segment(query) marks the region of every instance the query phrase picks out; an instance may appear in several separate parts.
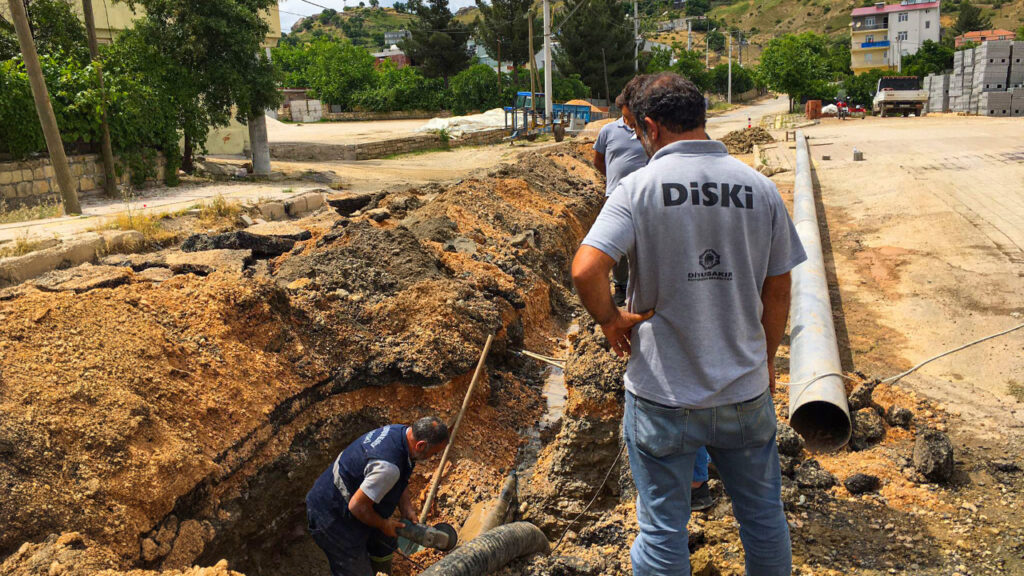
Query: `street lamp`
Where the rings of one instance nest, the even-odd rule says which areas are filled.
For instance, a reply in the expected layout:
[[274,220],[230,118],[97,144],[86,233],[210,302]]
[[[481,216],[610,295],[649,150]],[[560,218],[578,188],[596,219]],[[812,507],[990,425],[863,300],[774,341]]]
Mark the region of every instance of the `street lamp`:
[[715,28],[706,32],[706,49],[705,53],[706,57],[706,69],[710,69],[709,62],[709,47],[710,37],[713,32],[717,31],[717,28]]

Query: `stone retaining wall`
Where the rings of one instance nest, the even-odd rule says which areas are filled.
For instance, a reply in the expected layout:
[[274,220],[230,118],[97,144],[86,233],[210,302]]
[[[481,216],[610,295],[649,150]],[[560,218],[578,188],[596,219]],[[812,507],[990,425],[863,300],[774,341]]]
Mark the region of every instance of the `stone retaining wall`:
[[450,117],[452,112],[446,111],[435,112],[415,110],[411,111],[375,112],[356,111],[352,112],[331,112],[325,111],[323,115],[324,119],[332,121],[368,121],[391,120],[418,119],[431,119],[435,117]]
[[[339,160],[352,161],[373,159],[444,147],[445,145],[437,133],[426,133],[410,136],[372,142],[346,145],[313,143],[270,143],[271,157],[276,160],[305,161],[320,161]],[[504,128],[468,133],[457,139],[450,139],[447,146],[452,147],[492,144],[499,142],[508,134]]]
[[[59,202],[59,189],[49,157],[31,160],[8,162],[0,162],[0,198],[8,207],[31,206],[46,202]],[[97,154],[68,155],[72,176],[79,194],[102,189],[103,181],[103,169],[101,157]],[[165,165],[164,158],[158,157],[156,170],[157,174],[162,176]],[[121,185],[129,183],[129,175],[126,171],[118,180]]]

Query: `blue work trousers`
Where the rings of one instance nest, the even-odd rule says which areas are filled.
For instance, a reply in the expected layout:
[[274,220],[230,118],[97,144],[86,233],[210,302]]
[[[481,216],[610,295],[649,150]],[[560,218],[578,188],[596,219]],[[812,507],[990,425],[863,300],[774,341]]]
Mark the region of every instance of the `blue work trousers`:
[[781,473],[776,441],[776,419],[771,396],[767,391],[747,402],[704,409],[673,408],[642,399],[627,391],[623,427],[632,473],[637,489],[637,515],[640,531],[630,551],[634,576],[690,576],[687,526],[690,516],[691,482],[699,448],[703,445],[715,462],[725,488],[732,501],[734,515],[739,523],[748,576],[790,576],[792,569],[790,534],[781,499]]

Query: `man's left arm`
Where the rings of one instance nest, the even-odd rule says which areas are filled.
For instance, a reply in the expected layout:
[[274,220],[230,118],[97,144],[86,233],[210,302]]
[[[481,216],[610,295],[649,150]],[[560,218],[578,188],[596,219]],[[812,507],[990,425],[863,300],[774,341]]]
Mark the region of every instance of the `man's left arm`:
[[418,515],[415,507],[412,502],[410,488],[406,487],[400,498],[399,509],[402,518],[412,523],[416,523],[418,520]]
[[778,348],[784,335],[789,313],[791,288],[791,274],[787,272],[781,275],[766,277],[762,288],[761,297],[763,308],[761,323],[765,331],[767,350],[767,359],[769,374],[769,385],[771,392],[775,392],[776,382],[774,362]]

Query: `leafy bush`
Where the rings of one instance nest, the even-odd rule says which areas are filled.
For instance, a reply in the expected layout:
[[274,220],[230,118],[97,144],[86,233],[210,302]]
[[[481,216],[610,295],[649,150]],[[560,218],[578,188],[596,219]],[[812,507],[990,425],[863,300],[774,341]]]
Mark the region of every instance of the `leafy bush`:
[[371,111],[386,112],[402,110],[438,110],[444,107],[447,99],[442,80],[425,78],[413,67],[397,68],[391,61],[384,61],[375,71],[371,83],[356,92],[352,99],[353,108]]
[[[734,63],[732,67],[732,94],[738,94],[752,90],[755,86],[753,75],[750,70],[738,64]],[[729,68],[728,64],[720,64],[709,72],[709,85],[711,90],[718,94],[727,94],[729,86]]]
[[451,103],[452,112],[457,115],[463,115],[470,111],[482,111],[502,106],[502,96],[498,84],[498,75],[490,66],[483,64],[476,64],[454,76],[450,81]]

